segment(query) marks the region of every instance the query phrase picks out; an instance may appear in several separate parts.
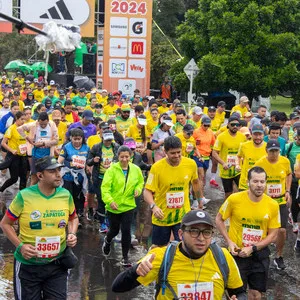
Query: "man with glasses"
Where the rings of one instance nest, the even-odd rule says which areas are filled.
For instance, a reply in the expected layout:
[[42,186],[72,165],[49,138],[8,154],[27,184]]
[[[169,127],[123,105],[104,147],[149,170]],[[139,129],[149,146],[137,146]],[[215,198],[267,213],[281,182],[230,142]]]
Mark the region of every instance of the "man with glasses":
[[[248,171],[248,180],[249,190],[244,191],[230,195],[223,205],[222,205],[216,218],[216,225],[223,236],[228,245],[229,250],[233,256],[239,268],[243,282],[245,291],[249,286],[248,295],[248,300],[261,299],[262,293],[266,291],[266,287],[268,279],[269,259],[270,251],[268,247],[276,238],[280,224],[279,208],[278,203],[264,193],[267,183],[267,175],[264,169],[260,167],[254,167]],[[230,225],[229,230],[227,233],[225,221],[230,218]]]
[[[210,247],[212,241],[214,224],[210,215],[206,212],[199,210],[195,210],[187,213],[183,218],[180,226],[179,233],[181,241],[177,247],[175,252],[173,261],[167,279],[170,286],[177,295],[177,299],[186,299],[186,294],[188,299],[214,299],[221,300],[224,293],[224,279]],[[154,281],[158,282],[159,276],[159,272],[167,247],[159,248],[151,249],[146,256],[140,260],[137,264],[118,275],[112,286],[112,290],[118,293],[128,291],[140,285],[148,285]],[[227,287],[231,299],[246,299],[246,295],[242,289],[242,281],[237,267],[232,257],[226,249],[221,248],[229,268],[229,273]],[[156,299],[174,299],[174,295],[169,288],[166,288],[164,296],[161,288]]]
[[223,185],[225,193],[225,200],[233,191],[233,184],[235,183],[238,188],[239,183],[240,173],[240,169],[236,169],[236,165],[238,164],[238,159],[237,154],[241,143],[245,142],[247,137],[238,131],[240,126],[240,119],[236,116],[231,116],[228,120],[228,130],[222,133],[218,136],[213,149],[212,155],[216,159],[220,166],[220,175]]
[[117,117],[116,118],[116,124],[117,130],[123,135],[124,139],[126,135],[129,128],[133,123],[132,119],[130,117],[129,119],[131,109],[129,104],[123,104],[121,107],[121,115]]

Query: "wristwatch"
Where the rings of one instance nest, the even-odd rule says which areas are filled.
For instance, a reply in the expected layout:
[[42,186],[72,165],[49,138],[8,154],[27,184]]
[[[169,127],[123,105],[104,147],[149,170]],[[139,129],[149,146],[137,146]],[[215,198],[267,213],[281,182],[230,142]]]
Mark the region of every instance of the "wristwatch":
[[156,205],[155,203],[154,203],[150,205],[150,209],[152,210]]
[[258,251],[257,247],[258,246],[254,245],[252,247],[252,253],[254,253]]

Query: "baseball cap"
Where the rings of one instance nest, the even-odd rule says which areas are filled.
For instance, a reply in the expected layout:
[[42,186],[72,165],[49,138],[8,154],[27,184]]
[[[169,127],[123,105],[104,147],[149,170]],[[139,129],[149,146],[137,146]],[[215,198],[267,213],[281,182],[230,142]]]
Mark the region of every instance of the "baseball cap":
[[63,90],[62,91],[61,89],[59,93],[60,97],[62,94],[64,97],[65,93]]
[[20,94],[20,92],[18,91],[14,91],[13,95],[15,95],[19,96]]
[[112,131],[108,129],[107,129],[103,131],[103,133],[102,137],[104,141],[110,140],[114,140],[114,136]]
[[137,119],[139,124],[142,125],[147,125],[147,121],[145,116],[144,115],[140,115]]
[[231,115],[228,120],[228,124],[229,123],[233,121],[240,121],[240,118],[239,117],[235,115]]
[[112,94],[110,92],[108,95],[108,100],[113,100],[114,98]]
[[136,149],[136,143],[134,139],[132,138],[126,138],[124,141],[123,145],[126,146],[131,149]]
[[130,105],[128,104],[122,104],[121,109],[123,111],[130,111],[131,109]]
[[183,131],[188,132],[186,133],[191,133],[192,134],[194,130],[194,128],[191,124],[187,124],[183,126]]
[[216,111],[216,107],[212,106],[209,106],[208,109],[208,111]]
[[266,149],[267,150],[280,150],[280,146],[279,142],[275,139],[271,139],[267,142]]
[[110,128],[108,123],[107,122],[103,122],[100,124],[100,128],[103,129],[109,129]]
[[205,116],[203,116],[201,120],[201,123],[205,125],[210,125],[211,123],[211,119],[209,117]]
[[168,100],[164,98],[163,100],[162,98],[162,103],[168,103]]
[[263,126],[260,124],[257,124],[253,125],[252,130],[251,128],[252,133],[264,133]]
[[175,108],[179,107],[183,107],[184,106],[180,103],[176,103],[175,106]]
[[43,89],[44,91],[48,91],[48,87],[46,85]]
[[227,104],[223,101],[219,101],[217,104],[217,106],[225,107],[226,105]]
[[53,110],[52,115],[52,120],[58,119],[61,120],[61,112],[58,110]]
[[103,105],[100,103],[96,103],[95,108],[103,108]]
[[293,130],[296,129],[298,129],[296,130],[300,129],[300,121],[296,122],[293,124]]
[[124,99],[128,98],[127,97],[127,95],[126,94],[122,94],[121,98]]
[[107,92],[105,93],[109,92],[105,89],[102,89],[102,92]]
[[30,84],[32,82],[30,80],[26,80],[25,83],[26,84]]
[[192,111],[194,113],[197,115],[202,115],[203,113],[202,108],[198,106],[195,106]]
[[242,96],[240,99],[241,104],[242,103],[246,103],[250,101],[249,100],[246,96]]
[[172,127],[174,125],[172,121],[172,118],[168,117],[167,117],[161,122],[167,125],[168,126]]
[[97,92],[97,90],[93,89],[95,90],[91,90],[91,94],[96,94]]
[[185,214],[183,218],[181,223],[181,227],[184,226],[189,226],[197,224],[206,224],[211,226],[214,227],[213,219],[212,218],[209,214],[208,212],[201,210],[192,210]]
[[5,79],[8,77],[5,75],[3,75],[2,78]]
[[50,85],[55,85],[55,81],[53,80],[51,80],[50,83]]
[[58,168],[63,166],[63,164],[58,163],[56,159],[56,158],[50,156],[46,156],[42,158],[36,160],[35,165],[36,170],[37,172],[41,172],[45,170],[50,170]]
[[31,92],[26,95],[28,96],[33,96],[33,92],[32,94]]
[[36,83],[38,82],[38,79],[36,78],[34,78],[33,82]]
[[91,110],[84,110],[82,114],[82,117],[86,119],[91,121],[94,120],[93,113]]
[[294,112],[290,114],[290,119],[293,119],[300,118],[300,115],[296,112]]
[[85,89],[84,88],[80,88],[79,91],[80,92],[85,92]]
[[119,91],[115,90],[117,91],[113,91],[112,95],[115,96],[116,95],[120,95]]

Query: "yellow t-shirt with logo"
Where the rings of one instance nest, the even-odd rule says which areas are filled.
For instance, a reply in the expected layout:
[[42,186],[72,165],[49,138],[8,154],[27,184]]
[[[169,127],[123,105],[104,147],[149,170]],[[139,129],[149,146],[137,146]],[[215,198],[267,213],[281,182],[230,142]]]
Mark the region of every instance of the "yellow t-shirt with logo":
[[103,110],[103,113],[107,115],[108,119],[114,119],[116,116],[116,111],[119,107],[119,106],[115,104],[114,106],[106,105]]
[[[138,148],[143,148],[144,146],[144,142],[142,138],[142,130],[135,125],[131,125],[128,130],[127,133],[127,137],[131,137],[132,138],[136,141],[137,147]],[[148,140],[150,136],[149,132],[148,131],[146,126],[145,128],[145,132],[146,140]]]
[[34,96],[34,99],[39,102],[41,103],[44,98],[45,98],[44,91],[42,90],[36,90],[38,89],[35,90],[32,92]]
[[249,142],[242,143],[240,146],[237,156],[243,159],[241,166],[241,174],[239,182],[239,189],[248,189],[247,179],[248,173],[249,170],[254,166],[257,161],[266,155],[266,143],[264,142],[259,146],[261,147],[255,147],[254,142],[252,141],[247,141]]
[[95,134],[97,135],[93,135],[88,138],[86,142],[89,148],[92,149],[92,147],[96,144],[100,143],[102,140],[99,134]]
[[153,134],[155,130],[153,129],[156,128],[158,125],[158,120],[156,121],[151,118],[147,120],[147,126],[146,124],[148,132],[152,135]]
[[240,248],[254,244],[258,242],[266,237],[269,229],[279,228],[281,226],[279,208],[278,203],[264,193],[261,201],[257,202],[251,201],[248,195],[248,191],[243,191],[236,193],[230,195],[220,208],[219,212],[222,216],[223,220],[230,218],[229,237]]
[[182,132],[175,135],[176,136],[181,140],[182,146],[182,155],[185,157],[190,157],[194,154],[196,147],[196,142],[193,136],[189,136],[191,137],[188,139],[185,138]]
[[231,110],[230,116],[231,115],[232,115],[233,112],[238,112],[241,114],[241,118],[242,120],[244,115],[247,111],[248,113],[248,108],[246,107],[241,107],[239,103],[238,105],[234,106]]
[[103,178],[103,176],[106,171],[111,164],[113,160],[114,156],[113,148],[112,146],[108,148],[103,145],[102,148],[102,159],[100,163],[99,176],[101,178]]
[[184,157],[182,157],[179,165],[174,167],[169,164],[165,157],[152,165],[145,187],[146,188],[154,193],[154,198],[155,204],[164,212],[164,218],[161,220],[152,215],[152,223],[159,226],[171,226],[180,223],[185,214],[190,211],[189,190],[190,182],[198,178],[197,167],[196,163],[191,159]]
[[[190,290],[191,284],[195,284],[195,274],[198,274],[199,270],[201,271],[198,284],[199,285],[207,283],[210,284],[210,288],[199,292],[198,300],[199,299],[221,300],[225,290],[222,274],[211,250],[209,248],[205,255],[198,259],[193,259],[191,264],[191,259],[183,254],[180,250],[181,245],[178,245],[175,253],[173,262],[168,275],[168,283],[172,286],[178,297],[188,296],[188,299],[197,299],[194,291]],[[152,263],[152,269],[145,277],[139,276],[136,280],[146,287],[152,282],[158,280],[158,274],[167,247],[158,247],[149,251],[147,255],[154,253],[155,257]],[[230,271],[229,273],[227,287],[233,289],[239,288],[243,285],[238,268],[233,258],[227,249],[222,248],[225,257]],[[165,295],[162,295],[162,290],[161,288],[157,300],[170,300],[174,298],[169,288],[165,289]]]
[[[300,154],[297,154],[295,163],[294,168],[295,171],[300,169]],[[300,178],[298,181],[298,185],[300,185]]]
[[222,160],[226,163],[230,164],[231,166],[228,170],[224,170],[222,165],[220,164],[219,163],[220,173],[220,177],[223,178],[227,179],[235,177],[239,175],[241,173],[236,170],[235,166],[237,163],[237,154],[241,143],[245,142],[246,138],[242,133],[238,132],[237,132],[235,136],[230,135],[229,131],[225,131],[217,137],[216,141],[213,148],[214,150],[219,151],[219,155]]
[[213,132],[216,133],[220,128],[222,123],[220,123],[220,120],[216,118],[212,119],[211,120],[211,127],[210,127]]
[[159,108],[158,106],[158,111],[160,115],[164,113],[167,113],[169,111],[169,107],[165,107],[161,106]]
[[21,136],[19,132],[18,133],[16,124],[12,124],[7,130],[4,135],[8,140],[8,141],[7,145],[14,150],[15,150],[19,151],[16,153],[21,156],[25,156],[27,153],[26,148],[27,150],[26,142],[25,138]]
[[270,163],[265,156],[256,162],[255,166],[258,166],[263,168],[267,174],[267,184],[265,193],[269,196],[275,200],[281,205],[286,203],[285,195],[286,189],[286,177],[292,173],[289,160],[285,157],[279,156],[278,162],[274,163]]
[[58,130],[58,139],[59,137],[58,143],[56,147],[60,150],[62,147],[62,146],[65,142],[66,137],[66,133],[68,129],[67,124],[61,121],[60,122],[57,128]]
[[133,122],[131,118],[129,118],[126,120],[125,120],[120,117],[115,118],[116,124],[117,131],[118,131],[124,136],[122,137],[126,137],[129,128],[133,123]]

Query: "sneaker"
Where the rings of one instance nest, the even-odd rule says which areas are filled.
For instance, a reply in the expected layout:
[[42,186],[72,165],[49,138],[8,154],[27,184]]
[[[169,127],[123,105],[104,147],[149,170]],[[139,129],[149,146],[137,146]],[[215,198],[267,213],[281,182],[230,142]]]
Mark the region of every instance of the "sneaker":
[[88,221],[93,221],[94,217],[92,216],[94,215],[92,207],[91,209],[90,207],[87,213],[86,217]]
[[300,254],[300,240],[297,239],[294,247],[294,251],[299,254]]
[[297,235],[298,231],[299,227],[298,228],[298,223],[294,223],[293,225],[293,229],[292,229],[294,233],[296,233]]
[[116,237],[114,237],[114,241],[119,243],[120,241],[121,243],[122,236],[120,231]]
[[202,200],[203,205],[204,205],[208,204],[211,200],[212,199],[208,199],[204,197]]
[[284,270],[286,266],[285,266],[284,262],[283,257],[279,257],[274,259],[274,263],[278,270]]
[[109,256],[110,252],[111,252],[111,248],[109,247],[111,247],[111,243],[108,243],[106,239],[106,238],[105,236],[104,241],[102,247],[102,251],[105,256]]
[[124,267],[131,267],[132,265],[131,261],[130,263],[128,259],[123,258],[121,261],[121,265]]
[[294,223],[292,219],[292,215],[293,214],[289,213],[288,220],[288,224],[292,225],[293,227]]
[[131,245],[133,246],[137,246],[139,244],[138,241],[138,240],[134,234],[132,234],[131,237]]
[[210,181],[210,185],[213,187],[218,188],[219,186],[219,185],[216,181],[215,179],[211,179]]
[[103,222],[100,226],[99,231],[101,233],[106,233],[108,230],[108,228],[106,224],[104,223]]
[[193,203],[191,207],[192,210],[197,210],[199,206],[199,204],[197,200],[193,200]]

